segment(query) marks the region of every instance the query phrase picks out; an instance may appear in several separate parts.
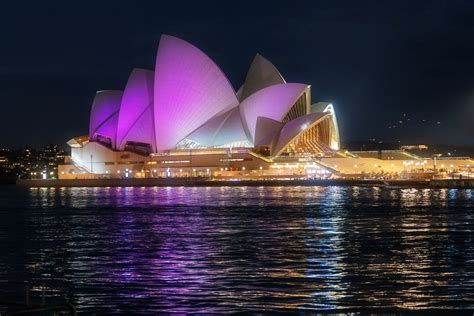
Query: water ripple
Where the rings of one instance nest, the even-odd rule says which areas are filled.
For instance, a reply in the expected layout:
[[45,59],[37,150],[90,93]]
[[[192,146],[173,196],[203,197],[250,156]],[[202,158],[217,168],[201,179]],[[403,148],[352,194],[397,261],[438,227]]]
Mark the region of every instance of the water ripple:
[[471,190],[386,189],[365,187],[273,187],[143,188],[43,188],[24,190],[9,187],[0,192],[0,294],[6,298],[18,295],[25,281],[37,287],[45,284],[48,301],[64,297],[78,306],[80,312],[113,314],[136,313],[153,315],[158,312],[195,313],[217,313],[237,311],[297,311],[363,308],[367,307],[419,309],[432,308],[474,308],[474,249],[473,198]]

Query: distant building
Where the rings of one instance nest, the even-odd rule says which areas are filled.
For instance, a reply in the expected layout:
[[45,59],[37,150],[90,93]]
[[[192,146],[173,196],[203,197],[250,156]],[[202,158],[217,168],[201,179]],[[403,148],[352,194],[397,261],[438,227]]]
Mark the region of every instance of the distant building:
[[403,150],[428,150],[428,146],[426,145],[421,144],[419,145],[409,145],[401,146],[400,148]]

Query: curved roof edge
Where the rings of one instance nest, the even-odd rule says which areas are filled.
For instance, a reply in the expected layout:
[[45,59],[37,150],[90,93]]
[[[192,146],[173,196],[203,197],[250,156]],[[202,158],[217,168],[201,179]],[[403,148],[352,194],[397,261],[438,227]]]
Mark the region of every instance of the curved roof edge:
[[235,143],[244,142],[249,145],[253,146],[253,142],[249,140],[246,132],[245,131],[241,116],[239,107],[234,107],[230,112],[230,114],[223,123],[219,130],[216,134],[214,140],[214,146],[224,146],[227,144],[231,144]]
[[244,84],[242,86],[242,90],[239,95],[238,93],[239,101],[241,101],[258,91],[269,86],[277,84],[286,83],[285,79],[283,77],[274,65],[260,54],[256,54],[247,73]]
[[332,105],[332,104],[328,102],[318,102],[311,105],[311,113],[322,112],[326,112],[329,105],[333,106]]
[[280,131],[284,124],[279,121],[266,117],[261,116],[257,118],[255,141],[255,146],[266,146],[270,145],[271,146],[273,142],[277,137]]
[[97,91],[93,101],[92,108],[90,113],[89,128],[89,135],[90,139],[93,139],[95,134],[99,132],[103,136],[110,138],[113,145],[115,147],[116,137],[116,130],[117,118],[123,94],[123,92],[118,90],[100,90],[102,91]]
[[[131,73],[127,82],[123,95],[119,113],[117,129],[117,146],[119,150],[123,150],[127,141],[132,141],[136,142],[147,143],[154,149],[156,145],[155,138],[155,133],[153,120],[142,116],[152,116],[152,112],[154,85],[154,72],[150,70],[135,68]],[[133,135],[133,139],[129,137]]]
[[244,84],[242,84],[238,90],[237,89],[236,96],[239,101],[239,103],[242,99],[242,95],[244,87]]
[[232,109],[216,115],[210,119],[205,122],[204,123],[181,140],[180,139],[180,143],[186,139],[193,141],[195,143],[205,147],[212,147],[216,135],[220,130],[230,115],[231,115],[234,108]]
[[[156,147],[157,151],[173,149],[184,138],[208,120],[224,110],[238,105],[238,101],[233,87],[228,79],[219,67],[203,52],[198,48],[179,38],[167,35],[162,35],[158,49],[155,68],[154,115],[155,125]],[[202,105],[206,105],[206,111],[203,111]]]
[[242,123],[239,108],[238,106],[237,106],[229,110],[214,117],[207,121],[179,142],[181,143],[186,140],[189,140],[196,144],[198,144],[203,147],[218,147],[227,144],[245,141],[249,142]]
[[333,140],[332,140],[330,145],[331,149],[335,150],[339,150],[340,148],[340,137],[339,130],[336,113],[335,112],[333,104],[328,102],[318,102],[316,103],[311,105],[311,113],[324,112],[330,112],[332,115],[333,125],[334,123],[335,135]]
[[242,119],[246,132],[254,144],[257,119],[260,115],[277,121],[281,121],[291,107],[306,90],[310,86],[306,84],[296,83],[287,83],[285,84],[278,84],[270,86],[258,91],[247,98],[241,103],[240,108]]
[[309,114],[305,116],[299,117],[288,122],[282,128],[274,149],[271,156],[279,156],[289,143],[298,137],[308,129],[312,127],[320,122],[331,113],[325,113],[319,112],[315,113]]

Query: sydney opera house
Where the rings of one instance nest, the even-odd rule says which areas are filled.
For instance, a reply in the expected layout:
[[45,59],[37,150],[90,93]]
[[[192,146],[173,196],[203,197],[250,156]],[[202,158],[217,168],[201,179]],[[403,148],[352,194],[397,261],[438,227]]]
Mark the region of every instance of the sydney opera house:
[[[249,68],[244,82],[236,91],[219,67],[199,49],[184,41],[175,37],[163,35],[159,44],[154,71],[139,69],[133,70],[123,90],[103,90],[96,93],[91,109],[88,135],[79,136],[68,141],[71,151],[64,164],[58,167],[59,179],[104,178],[206,177],[220,178],[278,177],[363,177],[368,174],[397,175],[413,171],[437,170],[435,163],[403,151],[390,152],[384,159],[376,152],[349,152],[341,150],[337,120],[332,104],[323,102],[311,104],[311,86],[303,83],[288,83],[271,62],[260,55],[256,55]],[[438,160],[440,169],[450,172],[474,165],[471,159],[451,159],[444,161]]]
[[142,69],[133,69],[123,90],[103,90],[96,93],[90,113],[89,134],[71,139],[68,144],[71,148],[71,155],[64,165],[60,166],[60,178],[76,178],[83,174],[110,177],[204,176],[219,173],[257,170],[262,173],[276,163],[283,161],[288,162],[328,155],[339,149],[339,135],[336,117],[333,106],[322,102],[311,105],[311,85],[287,82],[271,62],[257,54],[249,67],[244,83],[236,91],[219,67],[203,52],[191,44],[173,36],[163,35],[160,40],[154,71]]

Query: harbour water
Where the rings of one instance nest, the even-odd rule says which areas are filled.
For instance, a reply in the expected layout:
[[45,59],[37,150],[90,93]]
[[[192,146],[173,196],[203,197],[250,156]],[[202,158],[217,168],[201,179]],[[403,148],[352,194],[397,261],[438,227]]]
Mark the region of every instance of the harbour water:
[[371,187],[316,187],[183,187],[85,188],[0,188],[0,300],[22,300],[25,283],[35,289],[44,288],[47,302],[66,300],[75,305],[80,313],[115,314],[139,313],[153,315],[159,312],[194,312],[273,311],[288,312],[316,310],[355,310],[369,308],[415,309],[474,309],[474,189],[395,189]]

